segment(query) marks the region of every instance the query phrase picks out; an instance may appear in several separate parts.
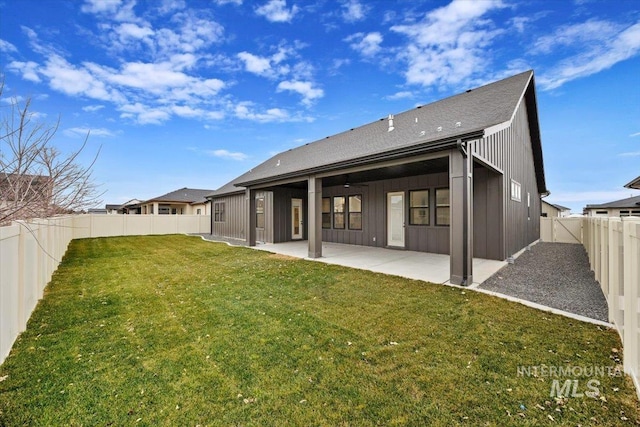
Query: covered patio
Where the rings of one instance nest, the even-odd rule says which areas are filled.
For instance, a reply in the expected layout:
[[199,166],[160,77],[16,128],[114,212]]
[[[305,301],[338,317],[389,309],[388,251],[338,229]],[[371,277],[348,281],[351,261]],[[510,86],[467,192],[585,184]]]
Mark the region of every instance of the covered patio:
[[[446,255],[414,251],[389,249],[367,246],[354,245],[326,242],[322,242],[322,258],[308,258],[308,241],[291,241],[280,243],[258,243],[252,248],[298,258],[306,259],[393,275],[440,284],[450,284],[450,256]],[[500,261],[477,258],[473,258],[473,281],[472,287],[478,286],[507,264],[505,261]]]

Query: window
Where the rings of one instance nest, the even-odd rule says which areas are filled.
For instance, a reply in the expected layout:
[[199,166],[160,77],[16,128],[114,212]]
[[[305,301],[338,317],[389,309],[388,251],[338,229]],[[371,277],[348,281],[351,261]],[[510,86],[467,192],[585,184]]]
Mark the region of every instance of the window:
[[349,229],[354,230],[362,230],[362,195],[354,195],[349,197],[348,202],[349,228]]
[[225,203],[223,202],[216,202],[218,203],[214,203],[214,222],[225,222]]
[[640,210],[632,210],[631,212],[632,216],[640,216]]
[[201,208],[198,208],[196,212],[197,215],[201,215]]
[[521,202],[521,184],[516,181],[512,179],[511,182],[511,199],[518,202]]
[[449,188],[441,188],[435,190],[436,200],[436,225],[442,226],[446,226],[450,225],[450,209],[449,192]]
[[620,217],[623,217],[630,216],[629,210],[620,210]]
[[410,217],[409,220],[410,225],[429,225],[429,190],[409,191],[409,199],[410,203],[409,212]]
[[338,196],[333,198],[333,220],[334,228],[339,229],[345,229],[345,196]]
[[258,197],[260,198],[256,198],[256,228],[264,228],[265,226],[264,202],[264,197]]
[[162,215],[167,214],[167,215],[171,213],[171,209],[169,205],[159,205],[158,210],[158,214]]
[[598,211],[597,209],[596,214],[599,215],[608,215],[608,211],[604,210],[600,210]]
[[322,228],[329,229],[331,228],[331,199],[328,197],[326,197],[322,199]]

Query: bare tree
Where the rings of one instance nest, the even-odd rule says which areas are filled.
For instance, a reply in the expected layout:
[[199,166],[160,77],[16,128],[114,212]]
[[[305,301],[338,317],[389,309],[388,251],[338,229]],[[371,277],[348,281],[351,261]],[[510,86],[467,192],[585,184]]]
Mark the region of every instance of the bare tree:
[[[21,102],[16,98],[11,98],[7,107],[1,107],[0,126],[0,224],[20,219],[43,218],[65,213],[78,212],[101,203],[100,197],[102,196],[92,178],[92,169],[99,155],[100,149],[86,167],[79,163],[79,156],[86,148],[89,135],[88,133],[80,147],[69,154],[62,154],[53,144],[59,124],[59,118],[54,125],[41,122],[30,110],[31,98]],[[0,81],[0,97],[4,86]]]

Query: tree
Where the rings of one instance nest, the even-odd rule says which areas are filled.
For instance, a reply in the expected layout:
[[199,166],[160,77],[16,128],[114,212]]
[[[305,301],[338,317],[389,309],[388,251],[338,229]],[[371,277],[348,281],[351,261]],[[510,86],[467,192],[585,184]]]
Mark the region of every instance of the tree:
[[[60,123],[59,119],[52,125],[39,120],[31,111],[31,98],[21,102],[16,98],[11,98],[7,107],[1,107],[0,128],[0,225],[19,219],[46,218],[56,215],[78,212],[101,203],[101,195],[92,177],[92,171],[100,151],[99,149],[87,167],[79,164],[79,156],[86,149],[89,133],[79,148],[69,154],[64,155],[54,145],[54,139]],[[0,97],[2,96],[4,84],[0,83]]]

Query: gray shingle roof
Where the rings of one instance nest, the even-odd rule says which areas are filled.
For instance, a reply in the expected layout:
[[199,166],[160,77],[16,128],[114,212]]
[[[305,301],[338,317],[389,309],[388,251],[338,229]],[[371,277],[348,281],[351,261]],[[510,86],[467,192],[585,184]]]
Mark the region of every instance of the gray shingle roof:
[[586,209],[609,208],[636,208],[636,209],[640,208],[640,196],[635,196],[628,198],[610,202],[601,204],[590,204],[586,205]]
[[419,144],[433,142],[484,129],[510,120],[533,75],[531,70],[509,78],[395,115],[393,122],[394,130],[388,132],[389,126],[387,118],[278,154],[238,178],[237,182],[245,184],[298,172],[302,174],[306,171],[316,168]]
[[[303,176],[308,173],[339,166],[350,160],[365,159],[408,148],[433,145],[441,141],[479,132],[496,125],[510,121],[533,78],[532,70],[496,82],[395,115],[393,119],[393,130],[389,131],[389,119],[385,118],[278,154],[218,189],[211,196],[219,196],[243,191],[245,185],[288,177]],[[546,191],[544,177],[534,92],[532,91],[530,110],[533,142],[540,192]]]
[[213,192],[213,190],[207,189],[190,189],[186,187],[148,200],[144,203],[153,202],[167,202],[190,203],[200,202],[202,203],[206,202],[205,197]]

